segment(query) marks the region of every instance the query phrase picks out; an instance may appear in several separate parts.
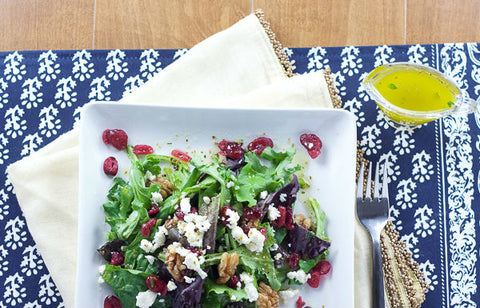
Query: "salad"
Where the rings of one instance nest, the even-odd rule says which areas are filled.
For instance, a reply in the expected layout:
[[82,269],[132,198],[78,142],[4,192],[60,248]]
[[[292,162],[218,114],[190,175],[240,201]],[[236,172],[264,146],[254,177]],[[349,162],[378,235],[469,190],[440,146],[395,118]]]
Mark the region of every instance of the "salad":
[[[119,162],[112,156],[104,160],[104,173],[113,178],[113,184],[103,205],[106,223],[111,227],[106,236],[106,243],[97,250],[106,261],[100,268],[100,282],[109,284],[115,294],[105,298],[104,307],[260,307],[278,307],[280,302],[297,297],[296,307],[307,307],[298,293],[300,287],[317,287],[330,270],[330,263],[326,260],[330,243],[325,230],[325,214],[314,197],[305,197],[302,203],[314,213],[312,218],[299,214],[294,215],[294,208],[298,202],[297,196],[308,193],[308,183],[299,164],[293,164],[296,148],[276,149],[270,137],[255,138],[245,149],[241,142],[223,140],[217,144],[219,151],[211,155],[191,155],[175,150],[169,155],[158,155],[150,145],[128,145],[128,136],[122,129],[109,129],[103,132],[103,141],[108,146],[113,146],[127,155],[131,163],[126,180],[117,176]],[[303,134],[299,139],[313,159],[321,153],[321,140],[313,134]]]

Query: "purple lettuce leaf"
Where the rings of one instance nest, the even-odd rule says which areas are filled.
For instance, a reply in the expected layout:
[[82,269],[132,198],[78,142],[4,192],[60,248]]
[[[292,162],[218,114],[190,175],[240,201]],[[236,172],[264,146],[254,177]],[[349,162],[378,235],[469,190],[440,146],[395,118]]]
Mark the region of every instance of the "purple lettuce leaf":
[[288,231],[285,239],[282,243],[286,249],[290,254],[295,253],[299,254],[301,258],[305,260],[314,258],[320,255],[326,251],[330,246],[330,242],[323,240],[318,237],[312,232],[295,223],[293,229]]

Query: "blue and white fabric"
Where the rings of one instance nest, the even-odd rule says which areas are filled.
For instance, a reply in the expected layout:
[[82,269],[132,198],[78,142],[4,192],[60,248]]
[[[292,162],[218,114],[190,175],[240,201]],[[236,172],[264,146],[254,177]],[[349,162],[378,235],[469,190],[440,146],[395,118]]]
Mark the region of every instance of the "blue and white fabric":
[[[366,157],[374,161],[387,162],[390,184],[391,216],[406,246],[425,273],[430,288],[423,307],[446,307],[471,308],[480,306],[480,297],[477,287],[480,281],[480,218],[480,115],[452,116],[427,124],[416,130],[394,130],[388,126],[383,115],[361,87],[360,82],[367,72],[384,63],[403,61],[425,64],[440,70],[455,80],[470,97],[480,97],[480,43],[394,46],[285,48],[297,73],[302,73],[331,67],[345,109],[357,115],[358,139]],[[0,307],[63,307],[62,299],[30,234],[5,170],[8,165],[36,151],[76,125],[82,106],[91,101],[116,101],[132,91],[184,54],[186,50],[75,50],[71,51],[17,51],[0,53],[0,231],[0,276]]]

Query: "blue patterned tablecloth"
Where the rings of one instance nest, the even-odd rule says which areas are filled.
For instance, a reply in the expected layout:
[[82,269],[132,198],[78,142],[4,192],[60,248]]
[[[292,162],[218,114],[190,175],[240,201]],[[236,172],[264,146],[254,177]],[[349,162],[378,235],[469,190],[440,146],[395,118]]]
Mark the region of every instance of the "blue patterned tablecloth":
[[[401,46],[285,48],[297,72],[302,73],[330,66],[346,109],[354,113],[358,120],[358,139],[368,158],[380,162],[388,160],[388,171],[392,182],[390,186],[391,216],[407,247],[424,272],[430,287],[424,307],[480,307],[480,298],[477,288],[479,282],[480,192],[480,117],[450,117],[430,123],[415,131],[395,131],[388,127],[383,116],[358,84],[365,74],[376,66],[392,61],[407,61],[426,64],[442,71],[453,78],[472,98],[480,96],[480,43],[466,44],[411,45]],[[89,101],[117,100],[141,85],[155,74],[184,54],[187,50],[82,50],[78,51],[20,51],[0,53],[0,231],[0,275],[0,307],[63,307],[62,299],[29,232],[11,184],[5,173],[6,166],[39,149],[76,125],[81,107]]]

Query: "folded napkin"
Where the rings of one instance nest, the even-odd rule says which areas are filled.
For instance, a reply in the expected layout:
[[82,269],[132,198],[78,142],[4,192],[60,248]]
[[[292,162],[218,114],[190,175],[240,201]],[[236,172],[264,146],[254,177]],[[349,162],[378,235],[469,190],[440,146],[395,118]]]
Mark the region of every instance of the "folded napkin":
[[[292,76],[292,67],[261,12],[257,11],[226,30],[218,33],[195,46],[136,91],[121,100],[125,102],[186,106],[193,105],[231,107],[309,107],[330,108],[341,104],[328,70],[301,75]],[[75,265],[76,260],[78,179],[78,132],[76,128],[35,153],[9,166],[7,171],[28,224],[29,229],[60,292],[67,308],[74,306]],[[357,226],[355,242],[355,293],[356,307],[370,307],[370,249],[368,245],[368,236]]]

